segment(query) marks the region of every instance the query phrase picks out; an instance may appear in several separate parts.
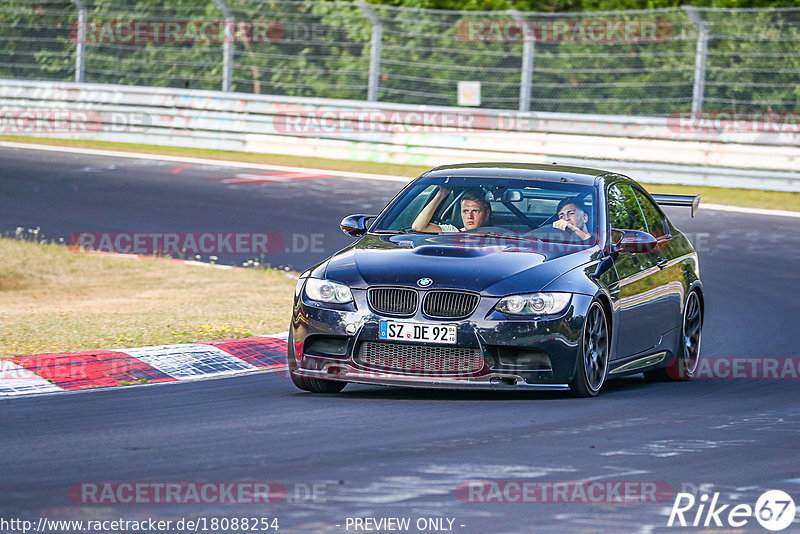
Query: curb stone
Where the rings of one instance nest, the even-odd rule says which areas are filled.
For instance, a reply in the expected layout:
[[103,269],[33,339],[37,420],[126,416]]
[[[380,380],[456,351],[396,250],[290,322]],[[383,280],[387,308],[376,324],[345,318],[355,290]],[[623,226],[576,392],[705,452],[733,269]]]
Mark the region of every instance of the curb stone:
[[69,353],[49,353],[0,359],[0,397],[82,390],[93,388],[207,379],[265,370],[283,370],[286,366],[287,332],[278,334],[241,339],[233,339],[185,344],[153,346],[114,350],[98,350]]

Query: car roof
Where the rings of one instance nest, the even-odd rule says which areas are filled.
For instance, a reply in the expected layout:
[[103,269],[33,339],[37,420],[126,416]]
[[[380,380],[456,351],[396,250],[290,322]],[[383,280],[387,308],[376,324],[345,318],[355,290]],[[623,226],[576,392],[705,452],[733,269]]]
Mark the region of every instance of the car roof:
[[508,163],[504,162],[482,162],[463,164],[439,166],[423,174],[420,178],[471,177],[516,178],[520,179],[556,182],[562,182],[566,181],[583,185],[594,185],[596,177],[610,173],[607,171],[588,168],[551,164]]

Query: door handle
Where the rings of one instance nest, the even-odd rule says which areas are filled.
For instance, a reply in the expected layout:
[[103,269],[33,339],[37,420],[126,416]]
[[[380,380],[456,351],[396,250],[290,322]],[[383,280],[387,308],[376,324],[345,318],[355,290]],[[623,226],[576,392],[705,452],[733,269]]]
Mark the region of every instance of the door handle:
[[659,257],[656,263],[656,266],[660,269],[661,269],[665,268],[667,264],[667,260],[665,258],[661,257]]

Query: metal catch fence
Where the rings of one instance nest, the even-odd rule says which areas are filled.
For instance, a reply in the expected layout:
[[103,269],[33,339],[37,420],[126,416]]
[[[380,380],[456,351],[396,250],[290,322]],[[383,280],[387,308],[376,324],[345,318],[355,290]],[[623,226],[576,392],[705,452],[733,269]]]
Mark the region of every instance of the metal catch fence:
[[445,106],[464,104],[484,108],[549,112],[660,116],[689,111],[793,113],[800,98],[800,8],[744,9],[681,8],[609,12],[541,13],[424,10],[351,2],[320,2],[229,0],[0,0],[0,78],[81,82],[215,90],[285,96],[314,97]]

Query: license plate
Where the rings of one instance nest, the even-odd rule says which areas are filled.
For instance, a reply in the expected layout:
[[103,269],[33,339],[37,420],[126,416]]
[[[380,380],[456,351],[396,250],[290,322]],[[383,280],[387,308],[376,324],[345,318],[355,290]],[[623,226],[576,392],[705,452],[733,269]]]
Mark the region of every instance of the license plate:
[[448,344],[456,344],[456,325],[438,325],[411,323],[405,323],[381,320],[380,322],[379,339]]

